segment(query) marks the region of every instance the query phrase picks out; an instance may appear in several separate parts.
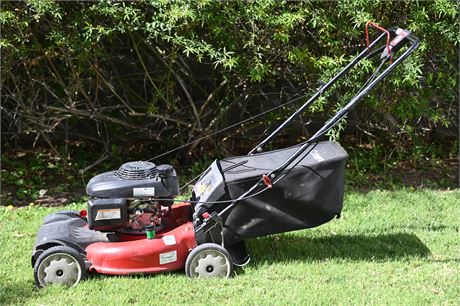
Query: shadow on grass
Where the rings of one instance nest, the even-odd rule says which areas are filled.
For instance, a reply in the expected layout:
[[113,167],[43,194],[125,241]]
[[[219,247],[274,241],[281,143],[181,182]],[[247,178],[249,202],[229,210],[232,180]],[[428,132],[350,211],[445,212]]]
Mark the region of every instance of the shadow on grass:
[[315,261],[329,259],[346,259],[359,261],[378,260],[394,260],[411,257],[426,257],[431,252],[416,235],[404,233],[396,233],[394,234],[384,234],[372,236],[360,235],[336,235],[332,236],[315,238],[298,236],[289,234],[259,238],[248,241],[248,248],[253,260],[252,264],[256,266],[264,263],[302,261]]
[[28,299],[37,294],[38,288],[33,287],[26,283],[22,282],[14,282],[10,283],[6,283],[0,284],[0,305],[20,305],[25,303]]

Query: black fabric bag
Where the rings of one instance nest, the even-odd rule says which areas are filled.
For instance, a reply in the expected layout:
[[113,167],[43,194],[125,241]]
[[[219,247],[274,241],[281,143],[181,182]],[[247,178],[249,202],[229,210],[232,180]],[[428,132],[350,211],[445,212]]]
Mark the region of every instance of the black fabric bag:
[[[319,226],[340,214],[342,208],[344,188],[344,173],[345,163],[348,156],[344,149],[337,142],[319,142],[307,156],[302,156],[289,168],[282,174],[286,175],[270,189],[255,197],[238,202],[232,210],[224,216],[224,232],[225,242],[231,244],[249,238]],[[218,161],[224,178],[226,195],[220,199],[236,199],[250,188],[265,174],[281,165],[298,149],[300,145],[248,156],[233,157]],[[215,204],[208,208],[212,211],[219,211],[229,204]]]

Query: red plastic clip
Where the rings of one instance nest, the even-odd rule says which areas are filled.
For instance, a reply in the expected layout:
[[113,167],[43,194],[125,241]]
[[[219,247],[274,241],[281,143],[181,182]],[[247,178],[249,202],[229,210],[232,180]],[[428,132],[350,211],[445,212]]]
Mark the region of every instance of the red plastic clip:
[[272,182],[268,176],[264,174],[262,178],[264,183],[267,187],[271,189],[273,187]]
[[203,218],[205,219],[209,219],[210,218],[210,214],[208,212],[204,212],[202,215]]
[[81,218],[86,218],[87,216],[87,210],[84,209],[80,211],[79,214]]
[[390,57],[390,64],[392,64],[392,57],[390,45],[390,35],[389,31],[375,23],[371,21],[368,21],[366,24],[365,28],[366,40],[367,49],[369,49],[369,39],[368,26],[370,25],[378,29],[387,34],[387,40],[386,44],[388,53]]

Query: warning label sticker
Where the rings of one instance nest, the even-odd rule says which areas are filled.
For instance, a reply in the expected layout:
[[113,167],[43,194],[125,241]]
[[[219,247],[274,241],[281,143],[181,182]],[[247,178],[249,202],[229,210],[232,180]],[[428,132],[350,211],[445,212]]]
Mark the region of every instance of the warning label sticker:
[[100,210],[97,212],[95,220],[97,221],[100,220],[106,220],[117,219],[121,219],[121,210],[119,209],[103,209],[105,210]]
[[325,160],[319,153],[318,150],[313,150],[312,149],[311,154],[313,157],[317,162],[321,162]]
[[155,196],[155,188],[153,187],[146,187],[142,188],[133,188],[133,196],[136,197],[144,197]]
[[165,264],[177,261],[177,251],[170,251],[172,252],[160,253],[159,258],[160,264]]
[[175,245],[176,243],[175,236],[173,235],[165,235],[167,236],[163,236],[162,238],[166,246],[167,245]]

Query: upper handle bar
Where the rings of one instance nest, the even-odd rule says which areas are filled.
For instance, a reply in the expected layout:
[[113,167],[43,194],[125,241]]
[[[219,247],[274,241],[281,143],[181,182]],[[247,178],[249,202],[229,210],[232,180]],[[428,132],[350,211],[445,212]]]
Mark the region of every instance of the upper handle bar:
[[[360,61],[370,55],[367,48],[358,55],[330,80],[319,88],[316,93],[312,96],[298,109],[269,135],[250,151],[247,155],[251,155],[262,151],[263,146],[269,142],[272,139],[296,117],[298,116],[304,111],[313,103],[340,78]],[[410,51],[402,55],[402,60],[405,58],[417,48],[420,42],[418,38],[409,31],[396,27],[392,27],[382,34],[368,45],[369,50],[372,48],[378,43],[387,35],[387,41],[390,48],[385,51],[392,57],[391,50],[396,51],[404,45],[408,39],[411,43]],[[389,43],[387,34],[393,33],[397,36]],[[390,66],[400,63],[397,59],[396,63],[390,63]],[[400,30],[404,33],[404,37],[401,38]],[[400,36],[401,40],[396,41]],[[393,41],[395,46],[392,46]]]

